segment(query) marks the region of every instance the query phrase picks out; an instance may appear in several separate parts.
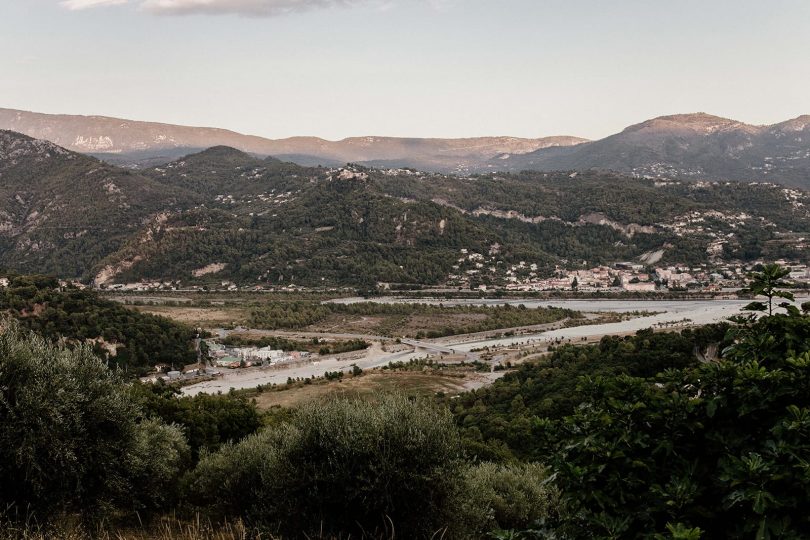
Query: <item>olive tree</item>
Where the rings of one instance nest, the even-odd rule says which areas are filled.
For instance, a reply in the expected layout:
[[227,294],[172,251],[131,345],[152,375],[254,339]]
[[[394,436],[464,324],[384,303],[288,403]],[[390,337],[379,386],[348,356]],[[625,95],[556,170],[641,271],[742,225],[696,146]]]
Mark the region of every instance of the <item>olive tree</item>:
[[461,475],[461,448],[458,434],[449,411],[400,396],[386,396],[374,401],[335,400],[307,405],[297,411],[289,421],[203,457],[195,471],[188,477],[187,492],[191,501],[221,515],[243,517],[287,538],[310,534],[356,534],[389,531],[403,538],[428,538],[447,527],[456,489]]
[[[177,477],[188,447],[178,428],[152,423],[139,424],[140,410],[132,400],[120,375],[108,369],[89,347],[54,344],[36,335],[22,330],[13,321],[4,321],[0,330],[0,506],[42,520],[64,511],[79,511],[85,516],[92,516],[117,506],[126,509],[140,509],[161,504],[163,495],[170,489],[170,482]],[[155,468],[158,476],[146,477],[146,467]]]

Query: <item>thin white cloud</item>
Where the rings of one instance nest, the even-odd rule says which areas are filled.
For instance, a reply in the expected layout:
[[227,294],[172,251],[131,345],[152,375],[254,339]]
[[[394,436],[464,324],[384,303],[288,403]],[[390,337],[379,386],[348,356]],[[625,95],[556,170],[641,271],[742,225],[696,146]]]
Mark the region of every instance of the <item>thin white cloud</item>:
[[142,0],[141,8],[151,13],[169,15],[200,14],[235,14],[251,16],[277,16],[319,9],[324,9],[336,7],[348,7],[375,4],[378,0]]
[[65,0],[59,3],[69,10],[81,10],[98,7],[107,6],[119,5],[127,3],[129,0]]
[[[104,6],[119,5],[130,3],[138,5],[139,9],[157,15],[186,15],[197,14],[220,15],[237,15],[259,17],[271,17],[322,9],[368,6],[383,10],[391,7],[397,0],[62,0],[59,4],[71,10],[80,10]],[[439,10],[460,0],[417,0],[424,2]]]

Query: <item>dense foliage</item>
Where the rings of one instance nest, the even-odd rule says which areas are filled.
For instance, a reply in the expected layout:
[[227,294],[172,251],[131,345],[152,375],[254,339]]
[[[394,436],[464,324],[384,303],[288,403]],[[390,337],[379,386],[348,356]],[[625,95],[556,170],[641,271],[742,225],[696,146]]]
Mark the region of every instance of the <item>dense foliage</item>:
[[252,523],[287,538],[379,535],[384,534],[413,539],[442,537],[463,538],[483,536],[489,529],[524,525],[548,515],[557,494],[547,483],[547,472],[537,465],[500,466],[489,464],[471,467],[464,462],[460,441],[448,411],[400,396],[385,396],[373,402],[339,400],[305,405],[287,422],[204,457],[188,479],[188,495],[209,512],[245,517]]
[[261,419],[254,405],[243,397],[235,395],[215,395],[201,394],[191,397],[181,397],[178,388],[160,383],[149,385],[133,385],[132,395],[146,417],[157,419],[181,427],[195,459],[202,452],[213,452],[228,442],[237,441],[257,431],[261,426]]
[[[761,538],[801,538],[810,535],[810,519],[804,509],[810,493],[807,465],[810,451],[810,321],[806,317],[776,315],[753,325],[749,333],[720,361],[682,370],[669,370],[652,379],[625,376],[588,378],[582,383],[583,404],[559,424],[559,453],[554,457],[569,515],[564,527],[574,533],[616,537],[636,537],[663,530],[664,525],[681,523],[705,531],[706,537]],[[750,339],[760,344],[763,337],[769,343],[752,351]]]
[[314,533],[322,526],[331,528],[327,532],[349,531],[358,528],[372,530],[384,528],[386,515],[395,523],[399,534],[410,538],[429,536],[442,526],[461,457],[460,446],[449,415],[438,410],[419,406],[402,399],[386,398],[379,403],[355,403],[337,402],[303,407],[292,422],[250,438],[239,444],[204,458],[193,475],[191,492],[200,494],[199,501],[267,525],[286,536]]
[[[647,330],[629,338],[605,338],[596,346],[559,348],[544,362],[524,366],[487,389],[470,393],[453,406],[469,451],[497,460],[532,459],[552,465],[563,497],[554,530],[565,537],[638,538],[674,537],[681,538],[804,538],[810,534],[810,520],[803,508],[810,494],[807,464],[810,459],[810,316],[789,304],[774,315],[737,317],[732,327],[708,327],[679,334],[653,334]],[[754,303],[749,308],[768,311],[767,305]],[[766,295],[778,292],[765,287],[758,291]],[[522,537],[531,538],[543,536],[526,531]],[[754,283],[767,279],[765,272]]]
[[69,285],[61,286],[56,278],[34,275],[28,276],[8,275],[9,286],[0,288],[0,311],[4,311],[17,320],[24,326],[49,339],[56,340],[63,338],[73,342],[93,344],[97,354],[104,358],[110,367],[117,367],[137,373],[146,371],[155,364],[165,363],[179,367],[194,362],[196,357],[191,344],[195,334],[193,329],[162,317],[136,312],[114,302],[103,299],[91,290],[81,289]]
[[491,386],[464,394],[452,404],[454,412],[474,452],[483,455],[497,455],[505,453],[523,459],[546,459],[552,443],[549,438],[553,428],[549,420],[558,420],[571,413],[583,400],[578,388],[583,376],[613,377],[624,374],[639,377],[650,377],[669,368],[682,368],[696,364],[695,349],[723,339],[727,326],[721,325],[676,333],[655,333],[650,330],[642,331],[636,335],[623,337],[607,336],[594,346],[561,345],[547,358],[537,362],[523,364]]
[[180,473],[187,465],[188,447],[178,427],[154,421],[138,422],[139,409],[129,398],[125,382],[109,369],[85,346],[66,348],[26,332],[12,322],[6,322],[0,337],[0,507],[42,520],[61,511],[79,510],[92,515],[122,504],[132,510],[156,510],[169,503]]

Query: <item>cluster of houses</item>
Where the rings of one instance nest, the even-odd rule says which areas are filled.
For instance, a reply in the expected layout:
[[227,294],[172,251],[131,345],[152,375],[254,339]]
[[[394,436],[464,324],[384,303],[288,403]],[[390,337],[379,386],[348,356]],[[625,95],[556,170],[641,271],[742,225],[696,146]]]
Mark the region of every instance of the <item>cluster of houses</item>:
[[[709,292],[743,288],[747,283],[749,273],[759,264],[766,264],[762,261],[745,264],[709,262],[693,266],[683,265],[655,266],[653,262],[617,262],[610,266],[604,265],[588,269],[570,270],[557,266],[552,273],[536,264],[523,261],[516,264],[506,265],[491,253],[489,257],[462,249],[458,264],[454,266],[455,273],[450,274],[448,284],[464,288],[477,288],[483,290],[490,288],[500,288],[510,291],[564,291],[576,290],[585,292],[608,291],[646,292],[663,291],[684,291]],[[775,263],[791,269],[790,280],[798,284],[810,284],[810,269],[804,264],[780,260]]]
[[168,364],[162,363],[154,366],[154,373],[142,378],[141,381],[147,383],[154,383],[161,381],[168,383],[185,382],[191,382],[200,379],[217,377],[222,375],[221,371],[215,367],[207,366],[203,364],[193,364],[187,365],[180,369],[178,369]]
[[152,281],[154,282],[142,281],[144,282],[125,283],[127,284],[117,283],[106,285],[100,285],[100,288],[113,291],[132,292],[163,291],[169,291],[178,290],[180,286],[180,281]]
[[293,363],[310,359],[311,353],[304,351],[297,351],[287,352],[269,347],[230,347],[214,341],[207,341],[209,355],[211,363],[220,368],[234,369],[243,367],[260,366],[267,366]]
[[[714,266],[707,264],[693,266],[679,265],[650,269],[639,263],[617,263],[611,267],[601,266],[586,270],[560,271],[561,277],[556,278],[532,280],[522,283],[516,280],[507,284],[505,288],[513,290],[568,290],[593,291],[618,290],[632,292],[649,292],[661,290],[681,291],[688,290],[706,292],[741,289],[748,284],[748,276],[755,264]],[[805,265],[791,264],[786,261],[777,261],[782,265],[791,268],[790,280],[798,284],[810,284],[810,269]]]
[[311,359],[311,353],[304,351],[297,351],[287,352],[266,347],[232,347],[224,345],[214,340],[205,340],[208,351],[208,359],[199,363],[187,365],[181,368],[162,363],[154,366],[154,373],[142,378],[143,382],[153,383],[161,380],[168,383],[173,382],[190,382],[207,378],[218,377],[223,374],[222,369],[235,369],[256,366],[272,366],[290,364]]

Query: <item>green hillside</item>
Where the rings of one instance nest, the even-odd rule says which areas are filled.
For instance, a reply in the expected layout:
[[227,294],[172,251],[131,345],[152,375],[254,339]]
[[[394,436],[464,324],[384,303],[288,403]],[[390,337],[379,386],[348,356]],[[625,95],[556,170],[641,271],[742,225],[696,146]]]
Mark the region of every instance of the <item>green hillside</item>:
[[498,284],[506,266],[524,261],[538,265],[538,271],[547,275],[559,267],[571,268],[640,259],[646,254],[659,253],[661,263],[701,264],[709,259],[709,250],[716,261],[770,259],[807,260],[806,235],[810,230],[809,193],[766,184],[692,183],[631,178],[602,172],[493,174],[469,177],[349,166],[341,168],[304,167],[270,158],[260,159],[228,147],[215,147],[139,173],[117,168],[44,142],[3,131],[0,146],[0,265],[22,272],[46,272],[105,285],[143,280],[170,280],[203,285],[231,281],[241,284],[373,286],[377,283],[442,284],[451,274],[469,271],[458,263],[463,251],[484,256],[478,282]]
[[0,313],[19,321],[20,325],[52,341],[68,340],[72,344],[87,343],[92,345],[96,354],[103,358],[109,367],[120,368],[132,374],[144,373],[160,362],[179,367],[196,361],[196,354],[193,349],[195,330],[165,318],[141,313],[100,297],[93,291],[60,284],[56,279],[44,276],[11,274],[4,277],[9,280],[8,286],[0,288]]
[[161,212],[173,212],[192,203],[193,195],[160,184],[148,178],[63,149],[50,143],[35,140],[15,133],[2,131],[0,135],[0,259],[0,265],[24,271],[46,272],[66,277],[89,277],[91,269],[100,259],[120,248],[125,241]]

